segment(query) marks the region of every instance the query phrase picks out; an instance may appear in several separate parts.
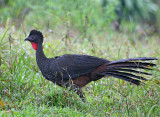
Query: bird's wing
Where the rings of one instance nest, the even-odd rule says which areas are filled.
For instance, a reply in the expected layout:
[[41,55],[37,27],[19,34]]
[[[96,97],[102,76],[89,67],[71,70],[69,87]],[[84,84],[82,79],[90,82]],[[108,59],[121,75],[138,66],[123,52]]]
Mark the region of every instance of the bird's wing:
[[53,76],[54,75],[55,78],[60,79],[68,80],[70,79],[74,79],[80,76],[88,74],[98,67],[109,61],[108,61],[104,59],[92,56],[84,55],[73,55],[68,54],[61,56],[51,59],[51,60],[49,67],[50,74],[51,72]]

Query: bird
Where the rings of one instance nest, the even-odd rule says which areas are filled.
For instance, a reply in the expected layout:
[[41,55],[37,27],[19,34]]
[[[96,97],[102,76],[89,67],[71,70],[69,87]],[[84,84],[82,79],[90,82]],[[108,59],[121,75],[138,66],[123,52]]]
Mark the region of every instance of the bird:
[[44,40],[43,34],[39,31],[34,29],[30,31],[29,36],[23,41],[29,41],[31,44],[34,50],[36,50],[36,61],[39,68],[43,76],[48,80],[52,82],[61,87],[63,87],[68,88],[76,93],[84,102],[86,101],[85,96],[85,95],[82,90],[82,88],[92,81],[96,81],[104,77],[113,77],[121,79],[129,82],[132,84],[140,85],[142,80],[146,81],[147,79],[142,76],[147,75],[152,75],[152,74],[145,71],[153,70],[153,67],[157,66],[151,61],[153,60],[157,60],[157,58],[151,57],[145,57],[131,58],[112,61],[110,61],[106,59],[88,55],[74,54],[66,54],[52,58],[47,58],[44,53],[42,43],[43,45],[43,38]]

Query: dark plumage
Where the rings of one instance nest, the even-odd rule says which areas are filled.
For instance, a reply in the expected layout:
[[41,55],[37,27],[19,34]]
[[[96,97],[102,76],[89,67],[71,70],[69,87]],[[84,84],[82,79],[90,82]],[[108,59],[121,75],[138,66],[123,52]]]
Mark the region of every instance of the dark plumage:
[[[32,30],[29,35],[25,40],[26,41],[30,41],[33,47],[36,51],[36,60],[40,70],[45,78],[60,86],[70,87],[72,91],[73,89],[82,99],[84,98],[84,94],[82,92],[81,87],[82,87],[89,83],[89,82],[98,80],[105,76],[112,76],[129,82],[138,85],[140,84],[141,80],[146,80],[148,79],[142,77],[141,74],[150,75],[152,75],[143,71],[138,71],[143,69],[147,70],[151,70],[153,69],[148,67],[153,67],[156,65],[155,64],[148,62],[141,62],[144,61],[157,60],[156,58],[148,57],[133,58],[114,61],[108,61],[108,60],[92,56],[84,55],[80,55],[68,54],[60,56],[53,58],[48,58],[44,55],[42,46],[43,40],[43,36],[41,32],[40,31]],[[136,74],[134,73],[138,74],[140,75],[134,75]],[[135,70],[135,69],[139,69],[140,70]]]

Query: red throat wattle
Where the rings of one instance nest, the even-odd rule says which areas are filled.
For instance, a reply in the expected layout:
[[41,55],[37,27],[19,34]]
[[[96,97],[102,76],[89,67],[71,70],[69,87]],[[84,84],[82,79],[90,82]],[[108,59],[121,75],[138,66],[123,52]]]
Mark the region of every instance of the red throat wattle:
[[34,42],[31,42],[32,46],[34,50],[37,50],[38,44]]

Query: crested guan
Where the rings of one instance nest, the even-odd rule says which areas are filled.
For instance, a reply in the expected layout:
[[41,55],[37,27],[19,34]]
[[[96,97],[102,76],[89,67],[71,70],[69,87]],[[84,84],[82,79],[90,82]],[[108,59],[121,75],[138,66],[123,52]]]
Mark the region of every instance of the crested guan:
[[[141,80],[148,80],[140,75],[135,75],[137,74],[141,74],[150,75],[152,74],[144,72],[144,70],[152,70],[153,69],[148,67],[152,67],[156,65],[150,62],[145,62],[143,61],[157,60],[156,58],[148,57],[131,58],[127,59],[123,59],[114,61],[110,61],[105,59],[87,55],[69,54],[67,54],[53,58],[47,58],[44,54],[42,46],[43,40],[43,36],[41,32],[36,30],[32,30],[29,35],[25,40],[31,42],[32,46],[36,51],[36,59],[38,66],[44,77],[48,80],[53,82],[60,86],[70,87],[70,90],[74,90],[80,97],[85,102],[85,98],[81,88],[90,82],[98,80],[105,76],[112,76],[129,82],[140,86]],[[139,69],[137,70],[134,69]]]

